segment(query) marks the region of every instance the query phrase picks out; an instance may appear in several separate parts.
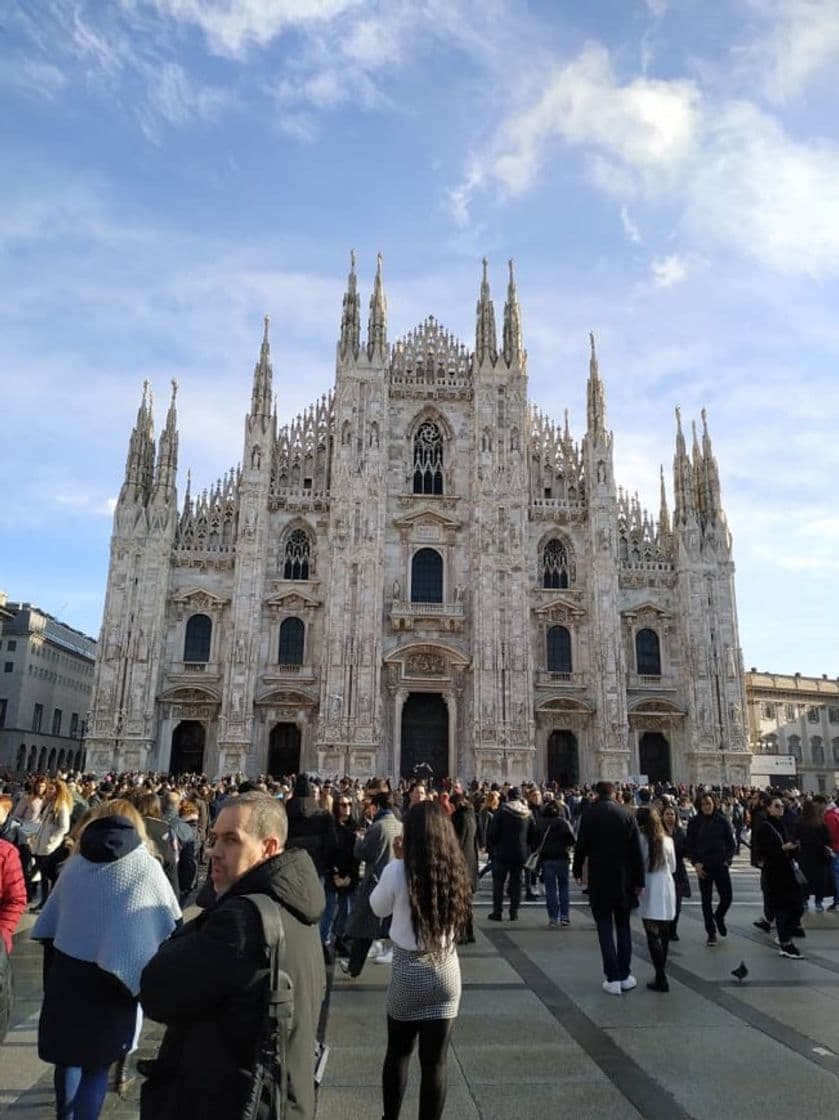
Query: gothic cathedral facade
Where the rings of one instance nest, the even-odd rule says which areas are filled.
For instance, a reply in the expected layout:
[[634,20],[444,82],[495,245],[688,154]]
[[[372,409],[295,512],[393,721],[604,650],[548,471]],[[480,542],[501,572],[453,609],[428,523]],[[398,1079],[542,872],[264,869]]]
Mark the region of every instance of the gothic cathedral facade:
[[437,777],[556,780],[564,785],[638,775],[684,782],[745,782],[749,779],[744,690],[730,537],[721,502],[718,470],[706,424],[688,452],[677,411],[671,519],[662,472],[660,511],[653,517],[616,485],[603,386],[592,337],[585,432],[580,441],[529,403],[519,304],[511,265],[500,341],[485,265],[471,352],[432,317],[391,346],[380,258],[370,303],[367,339],[361,337],[361,304],[353,260],[345,292],[334,389],[291,422],[278,428],[267,321],[245,424],[242,464],[199,495],[176,496],[177,428],[174,388],[164,430],[155,443],[150,398],[143,394],[115,514],[108,581],[87,744],[88,767],[208,773],[408,775],[425,766]]

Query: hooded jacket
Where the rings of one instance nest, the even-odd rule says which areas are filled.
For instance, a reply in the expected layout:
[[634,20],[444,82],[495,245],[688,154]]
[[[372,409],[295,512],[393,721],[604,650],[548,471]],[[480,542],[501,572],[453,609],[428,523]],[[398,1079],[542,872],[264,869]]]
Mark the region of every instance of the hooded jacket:
[[[303,849],[309,853],[319,874],[323,875],[332,867],[335,858],[336,846],[335,820],[330,812],[319,808],[317,800],[311,795],[296,792],[286,806],[288,821],[288,848]],[[299,781],[295,791],[300,787]]]
[[325,972],[317,925],[325,906],[324,892],[310,857],[301,850],[288,850],[250,869],[202,913],[173,934],[144,969],[141,984],[141,1003],[148,1016],[168,1026],[150,1080],[143,1088],[140,1116],[147,1120],[189,1117],[193,1120],[237,1120],[248,1095],[263,1023],[268,979],[268,963],[261,923],[257,910],[241,896],[251,893],[265,894],[281,907],[286,946],[282,966],[292,979],[294,990],[294,1014],[288,1049],[289,1098],[288,1117],[313,1120],[315,1112],[313,1071],[317,1023],[325,988]]
[[520,800],[506,801],[495,814],[489,825],[487,836],[488,842],[492,849],[494,860],[509,865],[523,865],[535,843],[535,827],[533,815],[526,803]]

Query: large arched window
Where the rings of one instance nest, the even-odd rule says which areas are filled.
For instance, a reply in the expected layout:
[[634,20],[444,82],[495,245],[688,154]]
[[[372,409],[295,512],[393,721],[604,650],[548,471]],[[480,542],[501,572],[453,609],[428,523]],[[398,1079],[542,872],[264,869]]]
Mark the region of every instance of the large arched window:
[[284,557],[283,578],[290,580],[309,580],[311,546],[309,536],[303,529],[294,529],[286,542]]
[[279,641],[278,662],[283,665],[303,665],[305,628],[303,621],[295,616],[284,620],[280,627]]
[[547,669],[551,672],[570,673],[572,669],[571,636],[567,628],[558,625],[550,628],[547,633]]
[[569,587],[569,567],[567,550],[563,542],[557,539],[552,539],[546,543],[543,552],[542,568],[543,572],[543,588],[561,589]]
[[636,651],[636,670],[639,675],[652,676],[661,676],[661,660],[660,643],[658,635],[653,629],[645,628],[638,631],[635,641]]
[[190,617],[186,626],[183,662],[208,662],[210,658],[212,627],[211,619],[207,615],[197,614]]
[[419,427],[414,438],[414,457],[413,492],[419,494],[443,495],[443,437],[439,424],[427,419]]
[[413,556],[411,571],[411,601],[418,603],[443,603],[443,561],[441,556],[436,550],[429,548],[422,548]]
[[810,747],[813,764],[818,765],[824,765],[825,761],[825,754],[823,740],[820,736],[814,736],[810,738]]
[[796,761],[800,762],[802,758],[801,738],[797,735],[790,735],[787,742],[788,753],[793,756]]

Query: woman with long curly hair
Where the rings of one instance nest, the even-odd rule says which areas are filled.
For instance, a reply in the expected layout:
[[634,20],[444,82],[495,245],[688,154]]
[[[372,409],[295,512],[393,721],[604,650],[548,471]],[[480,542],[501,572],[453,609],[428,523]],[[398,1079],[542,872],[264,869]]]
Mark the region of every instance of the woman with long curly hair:
[[651,960],[655,969],[655,978],[646,985],[651,990],[661,992],[670,991],[665,971],[671,924],[676,914],[676,890],[674,876],[676,869],[676,857],[673,839],[666,832],[656,808],[641,806],[636,813],[645,872],[645,885],[640,898],[639,911],[643,921]]
[[415,805],[406,816],[402,842],[396,849],[397,858],[386,866],[370,898],[371,909],[381,918],[392,915],[390,934],[393,945],[393,968],[387,1001],[388,1044],[382,1072],[384,1120],[398,1120],[406,1086],[411,1053],[418,1038],[421,1073],[419,1120],[439,1120],[444,1110],[447,1086],[447,1052],[452,1028],[459,1009],[461,982],[456,943],[471,919],[471,889],[464,856],[450,820],[440,805],[427,801]]

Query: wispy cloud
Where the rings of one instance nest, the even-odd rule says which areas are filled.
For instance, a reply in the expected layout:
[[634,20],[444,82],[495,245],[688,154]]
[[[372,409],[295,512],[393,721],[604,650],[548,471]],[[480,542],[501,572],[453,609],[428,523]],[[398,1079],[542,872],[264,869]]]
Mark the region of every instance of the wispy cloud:
[[651,273],[654,285],[660,288],[667,288],[679,283],[687,277],[687,266],[685,260],[677,254],[673,253],[663,258],[655,258],[651,263]]
[[750,0],[753,9],[763,22],[763,27],[757,38],[741,46],[737,52],[739,64],[748,66],[760,84],[763,95],[769,102],[780,105],[799,97],[812,83],[825,77],[829,67],[839,61],[839,7],[834,0]]

